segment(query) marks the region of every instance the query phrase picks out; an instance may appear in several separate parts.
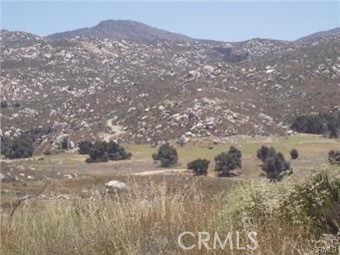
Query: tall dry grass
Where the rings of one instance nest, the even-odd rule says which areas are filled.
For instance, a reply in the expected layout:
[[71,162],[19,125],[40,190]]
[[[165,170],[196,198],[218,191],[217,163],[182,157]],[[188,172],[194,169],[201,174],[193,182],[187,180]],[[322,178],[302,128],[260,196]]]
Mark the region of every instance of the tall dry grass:
[[[205,191],[200,189],[194,184],[184,190],[170,191],[165,183],[159,184],[141,188],[135,185],[129,191],[106,195],[102,195],[95,192],[88,198],[55,199],[41,200],[29,200],[22,204],[10,219],[8,212],[2,212],[1,224],[2,254],[11,255],[35,255],[56,254],[60,255],[115,254],[140,255],[153,254],[191,254],[195,255],[206,254],[275,254],[280,255],[311,254],[312,238],[299,224],[287,224],[283,221],[279,221],[272,214],[276,207],[275,200],[284,193],[279,186],[265,182],[257,184],[252,183],[240,186],[225,196],[205,196]],[[177,242],[177,236],[184,231],[196,233],[203,231],[211,233],[218,232],[222,237],[228,232],[240,231],[245,233],[249,231],[256,231],[259,248],[254,251],[248,250],[230,250],[198,248],[186,251],[180,248]],[[191,239],[187,242],[194,243],[195,239]]]

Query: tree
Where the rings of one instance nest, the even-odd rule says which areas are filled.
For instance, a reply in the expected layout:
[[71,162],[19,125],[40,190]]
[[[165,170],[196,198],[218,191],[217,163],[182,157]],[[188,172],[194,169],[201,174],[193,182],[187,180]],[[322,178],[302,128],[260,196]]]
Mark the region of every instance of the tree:
[[9,145],[6,149],[4,153],[5,156],[11,159],[18,158],[25,158],[32,157],[34,148],[33,147],[33,142],[31,138],[26,135],[22,135],[12,140]]
[[242,155],[241,151],[232,146],[231,146],[228,152],[226,153],[224,152],[215,157],[215,171],[219,172],[218,173],[218,176],[229,176],[232,170],[242,167],[241,160]]
[[93,146],[92,142],[88,141],[81,141],[78,146],[79,147],[78,152],[80,154],[89,154],[90,150]]
[[132,156],[132,154],[127,152],[124,147],[121,146],[115,142],[111,141],[110,142],[102,141],[98,141],[93,144],[88,142],[83,142],[82,145],[83,151],[88,151],[90,158],[89,158],[85,161],[89,163],[96,162],[105,162],[109,160],[121,160],[130,159]]
[[290,163],[285,160],[284,155],[280,152],[276,152],[275,148],[270,148],[263,146],[258,150],[257,154],[258,158],[262,160],[263,164],[262,165],[262,169],[265,173],[267,178],[268,178],[272,181],[278,181],[282,180],[284,171],[285,172],[289,170],[291,174],[291,170]]
[[262,161],[264,161],[271,157],[272,155],[276,153],[275,149],[272,147],[270,148],[266,146],[261,146],[261,147],[257,152],[257,157]]
[[339,133],[340,127],[340,112],[335,112],[333,113],[322,113],[310,115],[304,115],[295,117],[292,123],[291,128],[297,132],[317,134],[327,134],[331,138],[337,138]]
[[89,151],[89,156],[91,157],[86,160],[87,163],[98,162],[104,162],[108,161],[108,158],[106,150],[106,145],[107,143],[105,141],[103,142],[98,141],[94,143],[92,147]]
[[5,100],[1,100],[0,104],[0,108],[7,108],[8,106],[8,102]]
[[177,150],[173,147],[166,143],[167,144],[163,144],[158,150],[158,152],[153,154],[152,157],[154,161],[160,161],[162,167],[168,167],[177,164],[178,160],[178,157]]
[[61,149],[66,150],[68,150],[69,146],[69,141],[68,137],[64,137],[61,144]]
[[340,165],[340,151],[336,151],[332,150],[328,153],[328,157],[330,164],[335,165]]
[[292,159],[294,160],[298,158],[299,156],[299,154],[297,150],[296,149],[292,149],[290,152],[291,158]]
[[125,148],[116,143],[116,142],[111,141],[107,144],[106,148],[107,154],[110,160],[122,160],[129,159],[133,156],[131,155],[133,154],[126,152]]
[[207,172],[210,161],[209,161],[205,159],[199,159],[192,161],[187,164],[187,168],[193,171],[195,175],[207,175]]

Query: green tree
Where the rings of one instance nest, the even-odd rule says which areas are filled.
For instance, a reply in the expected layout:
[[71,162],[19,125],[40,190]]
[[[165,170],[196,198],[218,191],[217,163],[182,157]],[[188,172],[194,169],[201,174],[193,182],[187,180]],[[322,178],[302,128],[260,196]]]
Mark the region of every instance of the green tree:
[[207,172],[210,161],[209,161],[205,159],[198,159],[188,163],[187,166],[188,169],[192,170],[195,175],[207,175]]
[[297,150],[295,149],[293,149],[290,151],[291,159],[293,159],[293,160],[298,158],[299,156],[299,154]]
[[154,161],[160,161],[160,165],[163,167],[168,167],[174,165],[178,163],[178,157],[177,150],[173,147],[166,143],[159,147],[158,152],[153,154],[152,157]]
[[242,155],[241,151],[232,146],[231,146],[228,152],[226,153],[224,152],[215,157],[215,171],[217,171],[219,176],[223,177],[224,176],[230,176],[232,170],[243,167],[242,166],[241,159]]
[[88,141],[81,141],[78,146],[79,147],[78,152],[80,154],[89,154],[90,150],[93,146],[92,142]]

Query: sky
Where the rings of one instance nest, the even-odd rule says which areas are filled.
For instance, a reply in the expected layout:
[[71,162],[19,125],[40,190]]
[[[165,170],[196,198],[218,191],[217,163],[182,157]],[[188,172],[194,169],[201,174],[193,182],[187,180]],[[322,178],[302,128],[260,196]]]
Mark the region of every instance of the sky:
[[1,27],[8,30],[28,32],[43,36],[54,33],[94,26],[103,20],[112,19],[125,19],[139,21],[152,26],[170,31],[184,34],[195,38],[228,41],[241,41],[253,38],[267,38],[287,40],[293,40],[312,33],[330,29],[340,26],[340,0],[331,2],[321,1],[298,1],[273,0],[257,1],[251,0],[247,2],[243,1],[234,2],[230,1],[190,1],[186,2],[172,1],[161,1],[145,2],[140,0],[136,2],[126,1],[122,2],[112,1],[106,1],[102,2],[85,0],[61,1],[22,1],[18,2],[14,1],[1,1]]

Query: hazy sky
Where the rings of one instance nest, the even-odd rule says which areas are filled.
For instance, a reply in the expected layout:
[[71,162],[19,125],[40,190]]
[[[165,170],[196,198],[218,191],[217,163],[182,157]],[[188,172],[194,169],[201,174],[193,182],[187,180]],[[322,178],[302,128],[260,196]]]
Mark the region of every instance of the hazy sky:
[[24,1],[18,2],[10,1],[2,2],[2,28],[11,30],[24,31],[42,35],[85,27],[91,27],[103,20],[110,19],[126,19],[139,21],[163,29],[184,34],[197,38],[211,39],[229,41],[239,41],[256,37],[292,40],[314,32],[340,27],[340,1],[327,2],[323,1],[304,2],[272,1],[226,2],[224,1],[199,1],[185,2],[147,2],[139,1],[135,2],[127,1],[123,2],[111,1],[102,2],[94,1],[47,1],[43,2],[33,1]]

